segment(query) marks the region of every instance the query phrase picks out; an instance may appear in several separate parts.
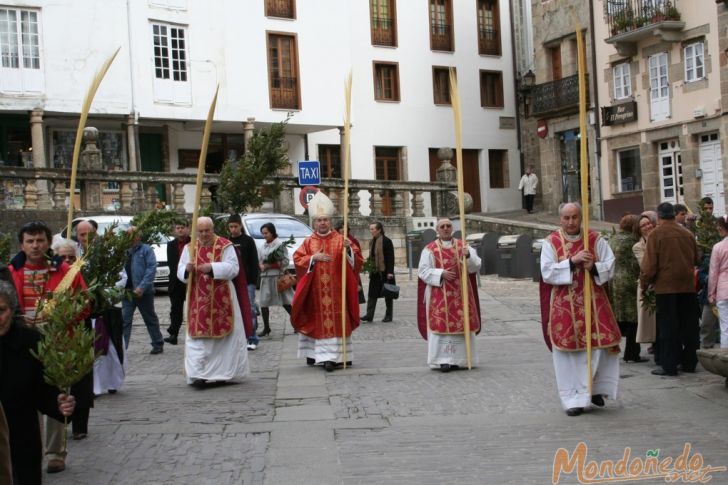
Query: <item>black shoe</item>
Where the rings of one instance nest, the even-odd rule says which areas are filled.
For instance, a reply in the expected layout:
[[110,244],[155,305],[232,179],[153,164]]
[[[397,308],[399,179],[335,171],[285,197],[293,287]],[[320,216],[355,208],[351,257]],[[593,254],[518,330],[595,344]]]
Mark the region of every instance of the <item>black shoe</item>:
[[636,363],[641,363],[646,362],[650,359],[643,358],[638,356],[637,358],[624,358],[624,362],[627,363],[631,362]]
[[335,370],[336,366],[336,364],[332,361],[326,361],[323,366],[326,371],[328,372],[332,372]]
[[388,322],[392,322],[392,316],[385,316],[382,321],[382,322],[386,323]]
[[365,322],[372,322],[373,318],[374,317],[370,317],[365,315],[360,317],[360,321]]
[[206,385],[206,381],[203,379],[194,379],[191,383],[190,385],[193,387],[200,389],[203,389]]
[[605,403],[604,399],[602,395],[592,395],[591,400],[592,404],[599,407],[604,407]]
[[583,412],[583,408],[579,407],[574,407],[576,408],[570,408],[566,410],[567,417],[568,416],[573,417],[581,415]]
[[315,359],[313,358],[306,358],[306,362],[308,366],[312,366],[315,365]]
[[163,347],[154,347],[150,352],[151,355],[155,355],[163,353]]
[[260,333],[258,333],[258,337],[264,337],[270,334],[271,333],[271,329],[270,328],[266,328]]
[[440,367],[440,371],[444,373],[450,372],[451,368],[451,365],[449,364],[441,364]]
[[678,370],[685,373],[695,373],[696,371],[696,367],[693,367],[687,368],[684,366],[680,365],[679,367],[678,365]]
[[662,368],[658,368],[651,371],[651,374],[659,376],[678,376],[677,371],[672,372],[668,372],[666,371]]
[[117,390],[115,389],[108,389],[107,393],[112,394],[112,395],[117,393]]
[[166,337],[162,340],[165,340],[163,341],[172,345],[177,345],[178,343],[178,338],[179,337],[170,335],[169,337]]

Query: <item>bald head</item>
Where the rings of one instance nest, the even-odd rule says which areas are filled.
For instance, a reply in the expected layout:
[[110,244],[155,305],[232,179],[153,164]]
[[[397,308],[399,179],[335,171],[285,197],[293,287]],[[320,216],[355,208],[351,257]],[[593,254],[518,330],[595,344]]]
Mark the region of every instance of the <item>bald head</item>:
[[198,239],[201,245],[208,246],[212,244],[215,236],[214,231],[214,225],[212,219],[209,217],[204,216],[198,218],[197,223],[197,229]]
[[448,218],[442,218],[437,221],[436,227],[436,231],[440,239],[447,241],[452,239],[453,228],[452,221]]
[[82,247],[86,248],[88,244],[89,240],[89,235],[93,232],[95,232],[95,228],[90,222],[83,220],[77,224],[76,229],[76,236],[79,243]]
[[560,226],[565,233],[569,235],[578,235],[580,231],[582,218],[581,207],[578,203],[565,203],[560,205],[559,209],[560,221]]

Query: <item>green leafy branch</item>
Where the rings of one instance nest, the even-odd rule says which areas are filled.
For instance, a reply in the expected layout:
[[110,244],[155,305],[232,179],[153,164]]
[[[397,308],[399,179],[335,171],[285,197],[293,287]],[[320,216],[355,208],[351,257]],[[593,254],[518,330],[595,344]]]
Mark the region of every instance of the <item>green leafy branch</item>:
[[264,263],[269,264],[274,264],[279,262],[283,259],[285,254],[287,253],[287,249],[295,244],[295,239],[292,234],[287,241],[285,241],[273,251],[264,259]]
[[656,294],[653,288],[649,288],[646,290],[642,290],[642,295],[640,300],[643,308],[651,315],[655,314],[656,310]]

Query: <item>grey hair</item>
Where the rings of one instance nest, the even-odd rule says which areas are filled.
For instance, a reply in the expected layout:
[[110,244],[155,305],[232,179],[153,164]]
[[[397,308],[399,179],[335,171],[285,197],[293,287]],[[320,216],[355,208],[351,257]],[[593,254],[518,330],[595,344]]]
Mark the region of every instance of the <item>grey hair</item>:
[[52,245],[52,249],[55,254],[62,248],[67,247],[72,249],[77,257],[79,255],[78,245],[73,240],[67,239],[63,239],[58,241]]
[[206,222],[213,226],[214,228],[214,224],[213,219],[207,216],[202,216],[198,218],[197,222],[198,226],[201,222]]
[[0,280],[0,299],[4,298],[9,305],[12,313],[14,313],[18,307],[18,299],[15,287],[12,283],[4,280]]
[[582,211],[582,208],[580,203],[578,202],[564,202],[559,205],[558,210],[559,215],[561,215],[563,210],[567,205],[571,205],[575,206],[578,210],[581,215]]

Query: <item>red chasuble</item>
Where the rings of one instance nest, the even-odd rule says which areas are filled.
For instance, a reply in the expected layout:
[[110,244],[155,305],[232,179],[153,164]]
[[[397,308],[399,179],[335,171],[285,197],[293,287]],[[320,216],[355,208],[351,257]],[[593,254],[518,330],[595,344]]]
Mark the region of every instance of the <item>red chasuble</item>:
[[[232,299],[228,280],[218,280],[204,274],[197,274],[192,279],[191,286],[188,319],[188,335],[193,338],[223,338],[232,332],[234,325],[234,315]],[[196,266],[207,263],[222,262],[222,256],[224,249],[232,244],[229,240],[216,236],[212,246],[202,246],[197,241]]]
[[[434,267],[454,271],[458,277],[452,281],[443,280],[441,287],[431,286],[429,308],[425,305],[425,290],[427,286],[423,281],[418,279],[418,327],[423,338],[427,339],[427,327],[435,334],[465,334],[464,315],[460,277],[462,268],[461,259],[464,248],[461,240],[453,238],[451,248],[443,247],[439,239],[430,243],[425,247],[433,254]],[[469,288],[468,294],[469,302],[470,331],[479,333],[481,329],[481,319],[475,274],[468,274],[467,280]]]
[[[341,273],[343,252],[343,236],[332,230],[330,233],[324,236],[315,233],[306,240],[293,255],[298,281],[293,301],[291,320],[295,329],[302,334],[315,339],[343,337],[341,316],[342,312],[341,289],[343,281]],[[346,264],[346,299],[347,314],[345,336],[349,336],[359,325],[358,274],[363,261],[359,247],[352,244],[351,248],[354,255],[354,268]],[[322,251],[333,257],[331,262],[316,261],[310,272],[308,271],[312,256]]]
[[[582,351],[586,349],[586,331],[584,319],[584,286],[585,276],[592,278],[591,274],[577,267],[573,272],[571,285],[549,285],[542,283],[543,290],[541,295],[542,309],[542,318],[548,314],[548,318],[544,323],[547,329],[548,343],[563,351]],[[592,288],[592,349],[618,347],[621,340],[621,334],[615,319],[604,287],[593,283]],[[548,236],[548,240],[555,250],[558,262],[561,262],[575,255],[584,248],[583,237],[570,242],[560,229]],[[589,231],[589,251],[597,258],[595,250],[599,234],[594,231]]]

